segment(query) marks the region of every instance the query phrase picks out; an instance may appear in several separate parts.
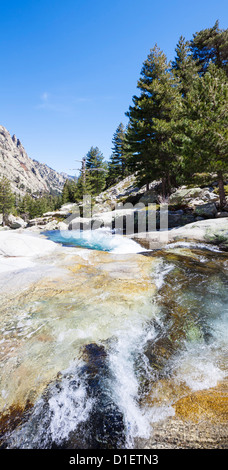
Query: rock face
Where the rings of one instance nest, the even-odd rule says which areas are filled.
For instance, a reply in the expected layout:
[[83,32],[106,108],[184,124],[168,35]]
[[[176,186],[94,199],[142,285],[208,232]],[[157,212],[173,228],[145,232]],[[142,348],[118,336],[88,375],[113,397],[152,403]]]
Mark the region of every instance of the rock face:
[[169,201],[171,205],[187,205],[192,208],[203,205],[206,203],[214,203],[219,201],[219,196],[212,191],[207,188],[201,188],[197,187],[193,188],[187,188],[186,186],[182,186],[175,191],[170,197]]
[[148,249],[153,249],[157,248],[160,249],[170,243],[189,242],[206,243],[215,245],[224,251],[228,251],[228,217],[221,218],[202,220],[169,230],[165,231],[154,231],[129,235],[129,237],[134,239]]
[[14,135],[11,137],[9,132],[2,126],[0,126],[0,178],[6,176],[11,183],[11,187],[13,192],[22,196],[29,192],[30,193],[35,193],[37,192],[42,193],[51,191],[58,194],[62,191],[64,183],[67,179],[67,175],[60,174],[46,165],[38,162],[29,158],[24,148],[19,139]]
[[201,217],[210,219],[211,218],[215,217],[217,214],[217,209],[215,204],[213,203],[208,203],[206,204],[200,205],[195,208],[195,215],[197,215]]
[[0,237],[0,257],[7,257],[5,258],[14,257],[29,257],[38,256],[48,254],[56,250],[57,247],[55,243],[51,241],[37,237],[34,237],[26,233],[22,233],[10,232],[10,234],[3,232],[1,232]]
[[115,185],[109,188],[101,193],[95,198],[96,204],[97,212],[104,212],[108,210],[112,210],[115,204],[126,203],[130,203],[135,204],[139,202],[144,204],[153,203],[159,202],[158,191],[161,185],[160,181],[154,181],[150,183],[148,192],[146,190],[146,186],[138,187],[136,181],[136,177],[134,174],[127,177]]

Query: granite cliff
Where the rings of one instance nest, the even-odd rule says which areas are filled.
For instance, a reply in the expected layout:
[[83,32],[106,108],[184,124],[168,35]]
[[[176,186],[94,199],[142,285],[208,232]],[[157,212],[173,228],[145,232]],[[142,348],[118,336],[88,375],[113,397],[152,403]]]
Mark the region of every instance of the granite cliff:
[[0,125],[0,178],[6,176],[11,183],[11,187],[13,192],[22,196],[28,193],[41,193],[50,192],[58,194],[62,191],[64,183],[68,176],[57,172],[46,165],[30,158],[27,154],[20,140],[14,135],[12,137],[6,128]]

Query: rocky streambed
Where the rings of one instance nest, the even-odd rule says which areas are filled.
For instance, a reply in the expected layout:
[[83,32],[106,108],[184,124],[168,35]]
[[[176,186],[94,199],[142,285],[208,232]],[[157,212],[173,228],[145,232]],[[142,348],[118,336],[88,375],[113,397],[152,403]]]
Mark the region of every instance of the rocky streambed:
[[180,247],[175,239],[169,246],[154,250],[143,247],[134,241],[102,231],[91,233],[81,241],[71,233],[70,239],[53,238],[53,233],[42,235],[16,231],[0,233],[0,261],[1,311],[0,320],[1,384],[0,399],[1,447],[10,448],[227,448],[227,312],[228,254],[212,244],[204,245],[185,241]]

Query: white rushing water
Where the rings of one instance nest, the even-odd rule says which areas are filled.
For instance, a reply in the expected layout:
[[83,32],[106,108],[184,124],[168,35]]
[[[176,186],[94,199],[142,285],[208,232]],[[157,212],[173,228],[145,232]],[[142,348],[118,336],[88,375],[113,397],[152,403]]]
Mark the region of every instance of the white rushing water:
[[126,238],[122,235],[116,234],[106,228],[102,228],[94,230],[86,230],[82,231],[78,230],[71,230],[46,232],[46,236],[51,240],[62,244],[68,246],[79,246],[97,250],[106,251],[118,254],[137,253],[147,251],[144,247],[143,249],[140,244],[131,239]]
[[[107,446],[133,448],[136,438],[148,439],[153,431],[153,423],[175,414],[172,401],[146,402],[147,394],[158,393],[155,386],[162,378],[160,387],[168,379],[174,385],[185,384],[192,392],[213,387],[226,376],[226,360],[228,299],[226,292],[227,275],[224,269],[221,276],[219,268],[207,274],[185,264],[184,246],[177,248],[183,249],[181,259],[152,258],[150,282],[156,286],[156,295],[143,290],[131,290],[128,298],[121,290],[121,281],[128,289],[128,282],[134,280],[133,288],[142,280],[135,257],[123,258],[123,281],[117,273],[121,265],[121,255],[139,253],[143,251],[139,244],[118,235],[114,236],[104,230],[85,233],[83,238],[73,231],[67,239],[58,232],[48,233],[49,239],[67,247],[59,251],[65,260],[73,256],[79,256],[84,267],[80,273],[72,271],[72,285],[69,273],[62,281],[66,283],[66,290],[56,281],[59,289],[49,297],[41,290],[38,299],[12,304],[1,318],[0,328],[2,335],[0,342],[0,352],[3,358],[1,400],[6,405],[13,393],[27,393],[26,387],[37,389],[50,371],[50,378],[21,425],[5,436],[5,445],[9,448],[44,448],[69,446],[74,448]],[[103,259],[95,270],[91,249],[106,251],[118,256],[108,256],[105,264]],[[52,277],[52,267],[58,265],[55,252],[51,254],[53,265],[45,266],[39,258],[38,272],[43,269],[43,274]],[[201,263],[202,253],[195,254],[193,260],[211,268],[211,259],[204,251],[204,262]],[[153,349],[159,341],[165,354],[157,357]],[[23,276],[30,276],[35,266],[23,269]],[[100,276],[102,265],[104,277],[100,286],[95,280]],[[171,351],[165,349],[174,334]],[[166,287],[173,297],[166,297]],[[154,367],[157,360],[160,367]],[[31,262],[36,263],[34,256]],[[175,336],[175,328],[179,335]]]

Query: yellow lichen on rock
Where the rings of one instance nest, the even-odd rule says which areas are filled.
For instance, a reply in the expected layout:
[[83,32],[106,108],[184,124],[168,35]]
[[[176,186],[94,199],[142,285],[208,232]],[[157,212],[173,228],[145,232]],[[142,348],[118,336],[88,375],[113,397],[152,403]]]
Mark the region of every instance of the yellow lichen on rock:
[[228,423],[228,382],[224,381],[216,387],[210,389],[197,391],[186,396],[178,400],[174,405],[176,415],[184,419],[195,421],[204,420],[208,420],[219,421],[223,423]]

